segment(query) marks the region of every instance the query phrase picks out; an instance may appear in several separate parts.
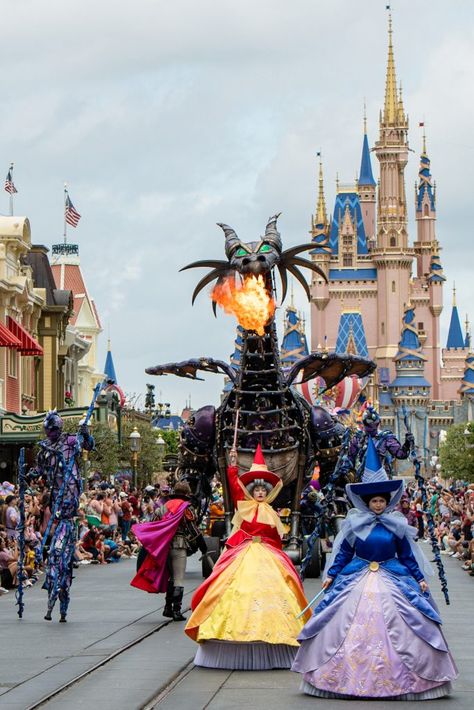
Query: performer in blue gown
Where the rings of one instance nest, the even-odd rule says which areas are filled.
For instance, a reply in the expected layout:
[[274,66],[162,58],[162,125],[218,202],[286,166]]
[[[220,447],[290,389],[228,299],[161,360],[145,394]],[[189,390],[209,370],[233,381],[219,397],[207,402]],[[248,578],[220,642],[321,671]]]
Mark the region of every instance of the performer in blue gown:
[[349,513],[336,539],[323,586],[328,591],[299,636],[300,646],[292,669],[303,674],[302,691],[309,695],[331,698],[378,698],[412,700],[437,698],[449,694],[452,680],[457,677],[457,669],[442,632],[439,611],[429,592],[426,577],[432,573],[428,562],[415,542],[416,529],[408,525],[405,516],[394,510],[403,492],[403,481],[389,480],[376,451],[373,441],[369,439],[365,469],[361,484],[348,484],[346,491],[354,507]]

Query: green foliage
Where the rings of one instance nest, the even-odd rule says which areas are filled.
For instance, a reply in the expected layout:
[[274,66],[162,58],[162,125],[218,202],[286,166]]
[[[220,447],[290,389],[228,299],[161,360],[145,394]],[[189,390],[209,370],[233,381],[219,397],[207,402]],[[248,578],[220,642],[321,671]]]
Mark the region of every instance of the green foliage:
[[109,428],[106,424],[102,423],[94,424],[91,432],[95,441],[95,450],[89,453],[90,469],[99,471],[104,479],[109,479],[112,474],[115,474],[120,467],[120,449],[117,439],[117,433]]
[[[451,478],[464,480],[474,482],[474,424],[461,423],[456,425],[451,426],[448,430],[445,442],[440,447],[440,460],[442,468],[442,474],[444,478]],[[470,432],[467,436],[464,432],[466,429]]]
[[[122,437],[121,457],[125,465],[130,465],[131,457],[129,437],[135,426],[140,434],[141,438],[140,440],[141,448],[138,457],[137,469],[139,485],[143,486],[153,480],[153,474],[159,473],[162,468],[162,457],[168,453],[176,453],[179,437],[178,433],[171,431],[161,431],[152,428],[149,422],[145,421],[134,421],[124,420],[122,427],[123,432]],[[164,454],[162,454],[156,443],[160,433],[166,444]]]

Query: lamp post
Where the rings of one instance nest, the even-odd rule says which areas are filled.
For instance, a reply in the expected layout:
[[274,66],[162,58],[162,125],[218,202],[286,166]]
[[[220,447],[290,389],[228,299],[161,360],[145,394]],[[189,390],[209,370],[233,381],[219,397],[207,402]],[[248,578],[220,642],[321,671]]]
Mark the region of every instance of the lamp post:
[[160,474],[162,471],[163,459],[165,451],[166,446],[166,442],[165,441],[160,434],[156,440],[156,444],[158,451],[159,462],[159,466]]
[[136,425],[133,430],[129,436],[129,444],[131,455],[131,459],[133,474],[134,488],[137,489],[137,471],[138,457],[141,447],[141,436],[137,429]]

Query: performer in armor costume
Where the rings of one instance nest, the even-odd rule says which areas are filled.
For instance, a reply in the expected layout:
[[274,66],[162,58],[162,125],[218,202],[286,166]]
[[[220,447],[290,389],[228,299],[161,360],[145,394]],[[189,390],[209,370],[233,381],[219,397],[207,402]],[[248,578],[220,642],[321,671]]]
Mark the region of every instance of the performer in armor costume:
[[194,553],[199,549],[203,554],[207,554],[207,547],[203,536],[197,527],[195,516],[190,504],[191,489],[188,483],[183,481],[175,484],[173,495],[169,496],[162,506],[156,509],[153,521],[134,525],[132,529],[138,540],[142,543],[145,554],[131,585],[150,593],[166,592],[165,604],[163,615],[177,621],[186,620],[181,610],[184,590],[184,580],[187,556]]
[[259,444],[251,470],[239,476],[235,449],[231,451],[227,472],[229,485],[236,510],[233,520],[233,530],[226,544],[226,549],[217,562],[211,575],[196,591],[192,600],[192,614],[187,623],[185,632],[200,645],[195,658],[196,665],[214,668],[249,670],[259,670],[290,667],[298,646],[296,638],[304,622],[297,617],[307,604],[301,582],[291,561],[282,550],[283,527],[276,512],[269,504],[278,494],[282,486],[281,478],[267,469]]
[[[43,425],[47,438],[39,442],[39,451],[35,468],[29,471],[29,480],[42,478],[50,491],[50,511],[57,510],[53,523],[46,567],[46,576],[42,587],[48,591],[48,605],[45,620],[51,621],[53,609],[58,598],[60,603],[60,621],[65,623],[70,599],[70,588],[73,576],[73,559],[76,538],[75,519],[79,506],[79,499],[82,489],[78,457],[72,466],[63,494],[61,495],[65,473],[69,470],[71,459],[76,446],[76,435],[63,433],[63,421],[54,409],[47,413]],[[94,441],[87,426],[82,425],[80,431],[82,438],[82,447],[89,452],[94,448]]]
[[403,460],[409,457],[411,446],[414,440],[413,435],[408,431],[405,437],[405,441],[402,445],[390,429],[379,430],[381,420],[377,411],[372,406],[368,406],[363,413],[362,420],[363,430],[357,431],[351,439],[348,451],[341,462],[340,467],[340,473],[347,475],[351,470],[355,472],[356,480],[360,481],[364,469],[369,437],[373,442],[389,478],[393,476],[392,462],[394,458]]
[[395,508],[403,492],[403,480],[389,480],[377,454],[373,441],[368,439],[366,466],[361,483],[346,485],[347,494],[355,508],[350,511],[337,538],[322,587],[328,591],[299,636],[301,645],[292,668],[303,675],[302,690],[309,695],[328,698],[376,698],[410,700],[422,700],[436,698],[449,694],[452,680],[457,677],[457,670],[442,632],[439,611],[428,590],[426,578],[432,571],[420,548],[414,542],[417,532]]

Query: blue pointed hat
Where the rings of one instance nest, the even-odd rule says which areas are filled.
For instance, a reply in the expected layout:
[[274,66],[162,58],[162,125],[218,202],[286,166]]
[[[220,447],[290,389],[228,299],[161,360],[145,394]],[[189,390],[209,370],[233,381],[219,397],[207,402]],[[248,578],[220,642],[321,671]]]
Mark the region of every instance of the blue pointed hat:
[[403,487],[403,481],[399,479],[389,479],[384,467],[381,463],[380,459],[372,438],[369,435],[366,455],[364,472],[360,483],[352,484],[348,484],[347,489],[358,496],[375,495],[381,493],[391,493]]

